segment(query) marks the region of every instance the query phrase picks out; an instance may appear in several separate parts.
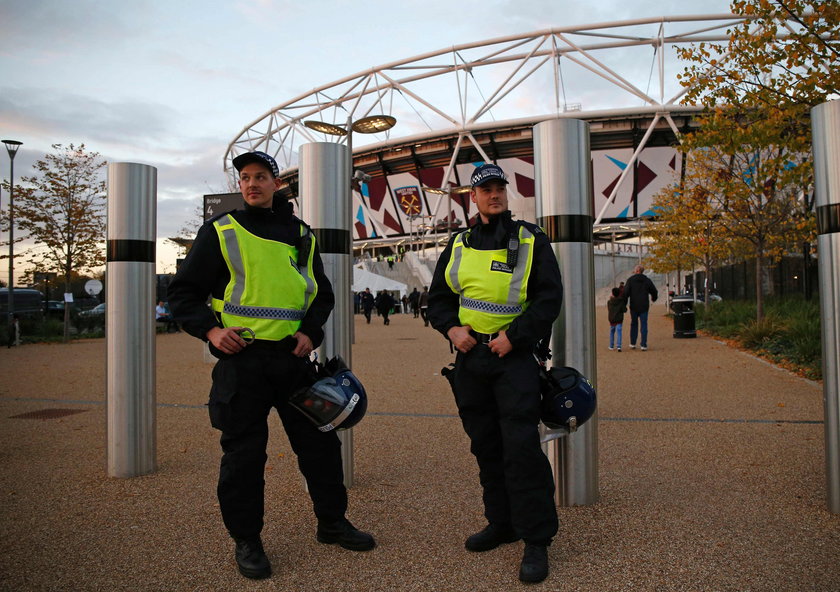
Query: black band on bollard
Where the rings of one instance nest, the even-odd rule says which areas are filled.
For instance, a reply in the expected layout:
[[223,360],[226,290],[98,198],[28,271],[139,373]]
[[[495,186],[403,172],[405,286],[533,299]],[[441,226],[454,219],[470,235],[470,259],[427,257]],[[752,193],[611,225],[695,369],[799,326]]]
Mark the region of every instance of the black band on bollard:
[[322,229],[313,229],[313,233],[316,237],[316,240],[321,254],[352,254],[350,232],[345,230],[320,228]]
[[817,221],[817,227],[819,235],[836,233],[840,232],[840,203],[836,203],[823,206],[816,207]]
[[144,262],[155,263],[155,242],[142,240],[113,239],[107,241],[107,262]]
[[593,231],[594,217],[587,215],[555,215],[553,216],[542,217],[537,220],[538,225],[542,227],[552,243],[561,242],[574,242],[593,243]]

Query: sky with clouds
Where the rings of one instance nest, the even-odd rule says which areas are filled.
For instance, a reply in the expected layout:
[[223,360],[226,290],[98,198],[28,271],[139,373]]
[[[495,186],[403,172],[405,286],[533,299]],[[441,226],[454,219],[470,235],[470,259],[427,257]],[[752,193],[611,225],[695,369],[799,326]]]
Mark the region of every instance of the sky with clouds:
[[[15,160],[15,177],[28,174],[33,163],[49,151],[53,143],[84,145],[110,162],[142,162],[158,169],[158,238],[175,235],[195,214],[204,194],[228,191],[222,160],[228,144],[245,126],[279,104],[329,82],[383,64],[455,45],[556,27],[681,14],[719,14],[729,12],[729,0],[706,0],[702,3],[649,0],[595,0],[586,3],[567,0],[401,0],[306,0],[206,0],[114,2],[110,0],[0,0],[0,137],[24,142]],[[174,252],[159,241],[159,271],[174,271]],[[8,179],[8,157],[0,152],[0,176]],[[8,195],[0,196],[5,207]]]

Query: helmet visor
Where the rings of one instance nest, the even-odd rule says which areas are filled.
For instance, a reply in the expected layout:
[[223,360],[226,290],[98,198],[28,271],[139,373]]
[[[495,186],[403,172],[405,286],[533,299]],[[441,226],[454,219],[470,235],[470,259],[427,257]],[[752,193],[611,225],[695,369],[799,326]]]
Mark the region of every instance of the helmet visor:
[[322,431],[331,431],[340,425],[352,412],[360,398],[357,393],[348,398],[344,391],[333,378],[326,378],[316,382],[307,389],[302,389],[290,397],[290,403],[306,416]]

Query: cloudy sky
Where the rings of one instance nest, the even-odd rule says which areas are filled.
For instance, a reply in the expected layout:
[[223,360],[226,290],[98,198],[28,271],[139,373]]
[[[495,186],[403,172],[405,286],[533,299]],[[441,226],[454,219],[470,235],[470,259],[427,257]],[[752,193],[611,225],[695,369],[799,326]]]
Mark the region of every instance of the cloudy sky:
[[[127,3],[108,0],[0,0],[0,137],[24,142],[15,160],[15,177],[29,174],[31,165],[55,144],[82,144],[111,162],[141,162],[158,168],[158,201],[159,271],[174,271],[174,251],[164,246],[161,239],[172,236],[194,216],[203,194],[227,191],[222,159],[228,143],[249,123],[279,104],[326,83],[383,64],[455,45],[550,28],[665,15],[727,13],[729,0],[705,0],[701,3],[652,0],[595,0],[587,2],[564,0],[389,0],[226,0],[136,0]],[[8,157],[0,151],[1,178],[8,178]],[[5,207],[8,195],[0,196]]]

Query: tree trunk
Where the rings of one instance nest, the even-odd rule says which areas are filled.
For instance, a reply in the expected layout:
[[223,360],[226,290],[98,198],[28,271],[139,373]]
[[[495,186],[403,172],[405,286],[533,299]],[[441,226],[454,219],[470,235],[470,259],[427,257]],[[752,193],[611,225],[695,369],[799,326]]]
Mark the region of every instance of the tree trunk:
[[64,317],[63,340],[64,344],[68,342],[70,337],[70,310],[72,303],[66,301],[66,294],[71,293],[70,274],[66,272],[65,274],[64,291],[62,298],[65,302],[64,307]]
[[763,253],[759,251],[756,257],[756,278],[755,282],[756,288],[756,320],[760,322],[764,317],[764,293],[763,286],[764,282],[763,277],[764,272],[763,257]]
[[711,277],[712,267],[710,259],[706,257],[705,266],[705,276],[704,297],[704,301],[706,306],[710,305],[710,301],[711,283],[710,279]]

